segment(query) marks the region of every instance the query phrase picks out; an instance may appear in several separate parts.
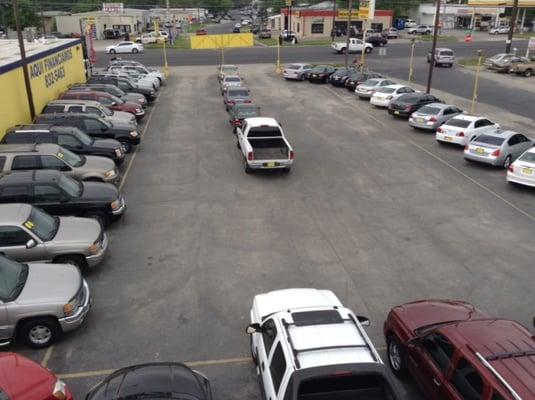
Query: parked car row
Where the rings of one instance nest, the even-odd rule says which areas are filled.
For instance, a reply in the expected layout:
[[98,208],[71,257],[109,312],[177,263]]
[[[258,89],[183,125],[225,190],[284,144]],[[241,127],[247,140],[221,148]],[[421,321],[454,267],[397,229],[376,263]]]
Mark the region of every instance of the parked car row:
[[[464,159],[470,162],[477,162],[507,169],[506,181],[535,188],[535,139],[521,133],[505,129],[485,116],[469,115],[460,108],[451,104],[446,104],[440,99],[430,94],[421,92],[372,72],[359,72],[353,69],[338,68],[328,65],[313,65],[302,63],[296,63],[284,67],[283,76],[286,80],[308,80],[312,82],[329,83],[334,86],[345,87],[361,99],[368,99],[373,106],[387,109],[389,114],[395,117],[407,119],[412,128],[425,131],[434,132],[437,143],[462,146]],[[436,49],[440,52],[448,49]],[[451,57],[448,53],[443,57]]]
[[[118,187],[121,178],[119,168],[130,150],[141,143],[136,121],[142,118],[149,99],[138,93],[127,94],[114,84],[91,83],[72,85],[58,100],[50,101],[32,125],[17,125],[8,129],[0,145],[0,303],[5,312],[0,312],[0,342],[19,341],[31,347],[39,348],[52,345],[63,333],[81,326],[91,306],[91,293],[82,273],[101,264],[108,251],[108,239],[104,229],[124,216],[128,204]],[[61,386],[58,390],[68,398]],[[51,295],[49,287],[55,287]]]
[[293,165],[294,157],[294,151],[284,134],[282,127],[275,119],[261,116],[260,107],[254,104],[252,100],[250,90],[244,86],[244,80],[239,74],[238,67],[231,65],[220,65],[218,69],[218,78],[225,107],[229,115],[229,120],[237,137],[236,145],[242,154],[245,173],[251,173],[258,170],[279,170],[288,173]]

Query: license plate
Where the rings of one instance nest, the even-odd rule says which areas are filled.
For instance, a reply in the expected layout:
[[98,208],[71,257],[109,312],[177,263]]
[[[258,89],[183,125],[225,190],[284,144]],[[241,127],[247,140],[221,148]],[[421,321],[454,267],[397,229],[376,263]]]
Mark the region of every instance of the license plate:
[[529,168],[523,168],[522,171],[523,174],[528,175],[532,175],[533,173],[533,169]]
[[265,164],[267,167],[275,167],[277,163],[275,162],[269,162]]
[[444,136],[444,140],[447,141],[451,142],[453,139],[453,138],[448,136]]
[[396,115],[399,115],[400,112],[398,111],[394,111],[395,116]]
[[416,121],[421,123],[425,121],[425,119],[423,118],[416,118]]
[[475,151],[477,154],[484,154],[485,152],[486,151],[482,148],[476,148]]

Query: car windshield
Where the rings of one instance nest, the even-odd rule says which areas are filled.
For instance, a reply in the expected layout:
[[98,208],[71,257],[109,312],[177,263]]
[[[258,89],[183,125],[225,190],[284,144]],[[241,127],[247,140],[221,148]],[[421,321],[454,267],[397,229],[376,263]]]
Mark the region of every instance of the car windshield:
[[518,159],[521,161],[530,162],[535,163],[535,153],[533,152],[526,152]]
[[313,73],[321,73],[325,71],[326,67],[324,66],[317,66],[313,68],[312,68],[310,72]]
[[98,118],[99,122],[106,126],[107,128],[111,128],[113,125],[108,121],[101,118]]
[[467,128],[471,123],[471,121],[460,119],[453,118],[448,121],[447,121],[446,125],[456,127],[463,128]]
[[391,93],[395,92],[396,88],[395,88],[384,87],[377,90],[376,93]]
[[60,222],[59,217],[52,216],[37,208],[33,208],[28,218],[24,223],[24,226],[31,231],[36,235],[43,241],[48,241],[52,240],[55,236],[59,227]]
[[84,159],[80,156],[64,148],[61,148],[56,154],[56,156],[64,161],[69,165],[73,167],[77,167],[81,166],[84,162]]
[[349,70],[347,70],[343,68],[338,70],[332,75],[341,76],[347,75],[348,71]]
[[108,93],[109,93],[115,96],[122,97],[126,95],[126,93],[121,89],[115,86],[113,86],[109,88]]
[[376,79],[370,79],[365,81],[361,84],[364,86],[377,86],[379,83],[380,82]]
[[78,129],[76,129],[75,134],[76,138],[85,145],[87,146],[91,146],[94,142],[94,139],[82,131]]
[[82,184],[79,182],[63,174],[62,173],[58,183],[61,189],[62,189],[68,194],[72,197],[78,198],[81,195],[82,191]]
[[349,79],[352,80],[358,80],[363,78],[365,76],[362,73],[358,72],[353,72],[349,75]]
[[110,99],[111,101],[116,103],[117,104],[124,104],[125,102],[125,101],[116,96],[110,94]]
[[237,112],[238,119],[239,118],[247,118],[259,116],[259,108],[257,107],[240,107]]
[[242,80],[238,77],[227,77],[226,79],[225,77],[225,82],[239,82]]
[[292,64],[287,67],[287,69],[292,70],[299,70],[303,67],[300,65]]
[[16,298],[22,289],[26,280],[28,273],[28,266],[17,262],[2,256],[0,256],[0,298],[4,301],[10,301]]
[[453,51],[440,51],[439,55],[440,54],[442,56],[451,56],[455,55],[453,53]]
[[103,106],[104,107],[100,107],[100,108],[105,115],[108,116],[112,116],[113,114],[113,112],[109,109],[107,107]]
[[436,115],[440,113],[441,109],[436,107],[430,106],[424,106],[418,110],[418,113],[422,114],[431,115]]
[[247,90],[232,90],[228,92],[228,96],[231,97],[248,97],[249,95],[249,91]]
[[494,137],[496,136],[481,135],[474,141],[478,143],[493,145],[494,146],[501,146],[505,139],[506,138]]

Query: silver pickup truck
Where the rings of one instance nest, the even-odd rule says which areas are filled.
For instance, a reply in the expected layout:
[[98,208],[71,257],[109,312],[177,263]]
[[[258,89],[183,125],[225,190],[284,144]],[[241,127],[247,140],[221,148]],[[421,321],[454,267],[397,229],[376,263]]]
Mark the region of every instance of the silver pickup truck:
[[263,169],[278,169],[288,173],[293,165],[294,157],[294,153],[293,149],[285,137],[282,129],[279,123],[273,118],[257,117],[244,119],[242,126],[237,128],[237,146],[242,152],[244,159],[244,168],[246,173],[251,173],[256,170]]
[[77,268],[71,265],[57,264],[20,263],[0,255],[0,345],[9,344],[14,338],[33,348],[40,348],[48,346],[58,340],[62,333],[80,327],[91,307],[91,297],[88,285]]

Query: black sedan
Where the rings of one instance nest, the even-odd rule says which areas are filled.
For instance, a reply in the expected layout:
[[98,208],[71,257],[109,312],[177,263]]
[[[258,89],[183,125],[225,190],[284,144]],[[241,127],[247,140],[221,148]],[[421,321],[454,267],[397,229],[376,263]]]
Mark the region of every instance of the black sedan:
[[404,117],[408,118],[411,114],[423,106],[432,103],[443,103],[443,101],[430,94],[424,93],[410,93],[399,96],[397,99],[391,101],[389,105],[388,110],[389,114],[400,117]]
[[327,83],[330,76],[335,72],[336,72],[336,68],[332,66],[328,65],[319,65],[312,68],[306,75],[307,79],[311,82]]
[[344,87],[345,83],[345,82],[354,70],[346,68],[340,68],[330,76],[328,81],[331,85],[340,87]]
[[199,372],[192,370],[185,365],[178,363],[164,362],[162,363],[152,363],[136,365],[117,370],[91,389],[86,396],[84,400],[151,399],[176,399],[199,400],[212,400],[210,384],[207,378]]
[[384,47],[388,42],[388,40],[384,37],[379,34],[375,34],[370,36],[366,39],[366,42],[370,43],[375,47]]
[[355,91],[357,85],[358,85],[369,79],[378,78],[382,78],[383,76],[381,74],[373,72],[359,72],[353,71],[348,77],[345,82],[345,88],[353,92]]

